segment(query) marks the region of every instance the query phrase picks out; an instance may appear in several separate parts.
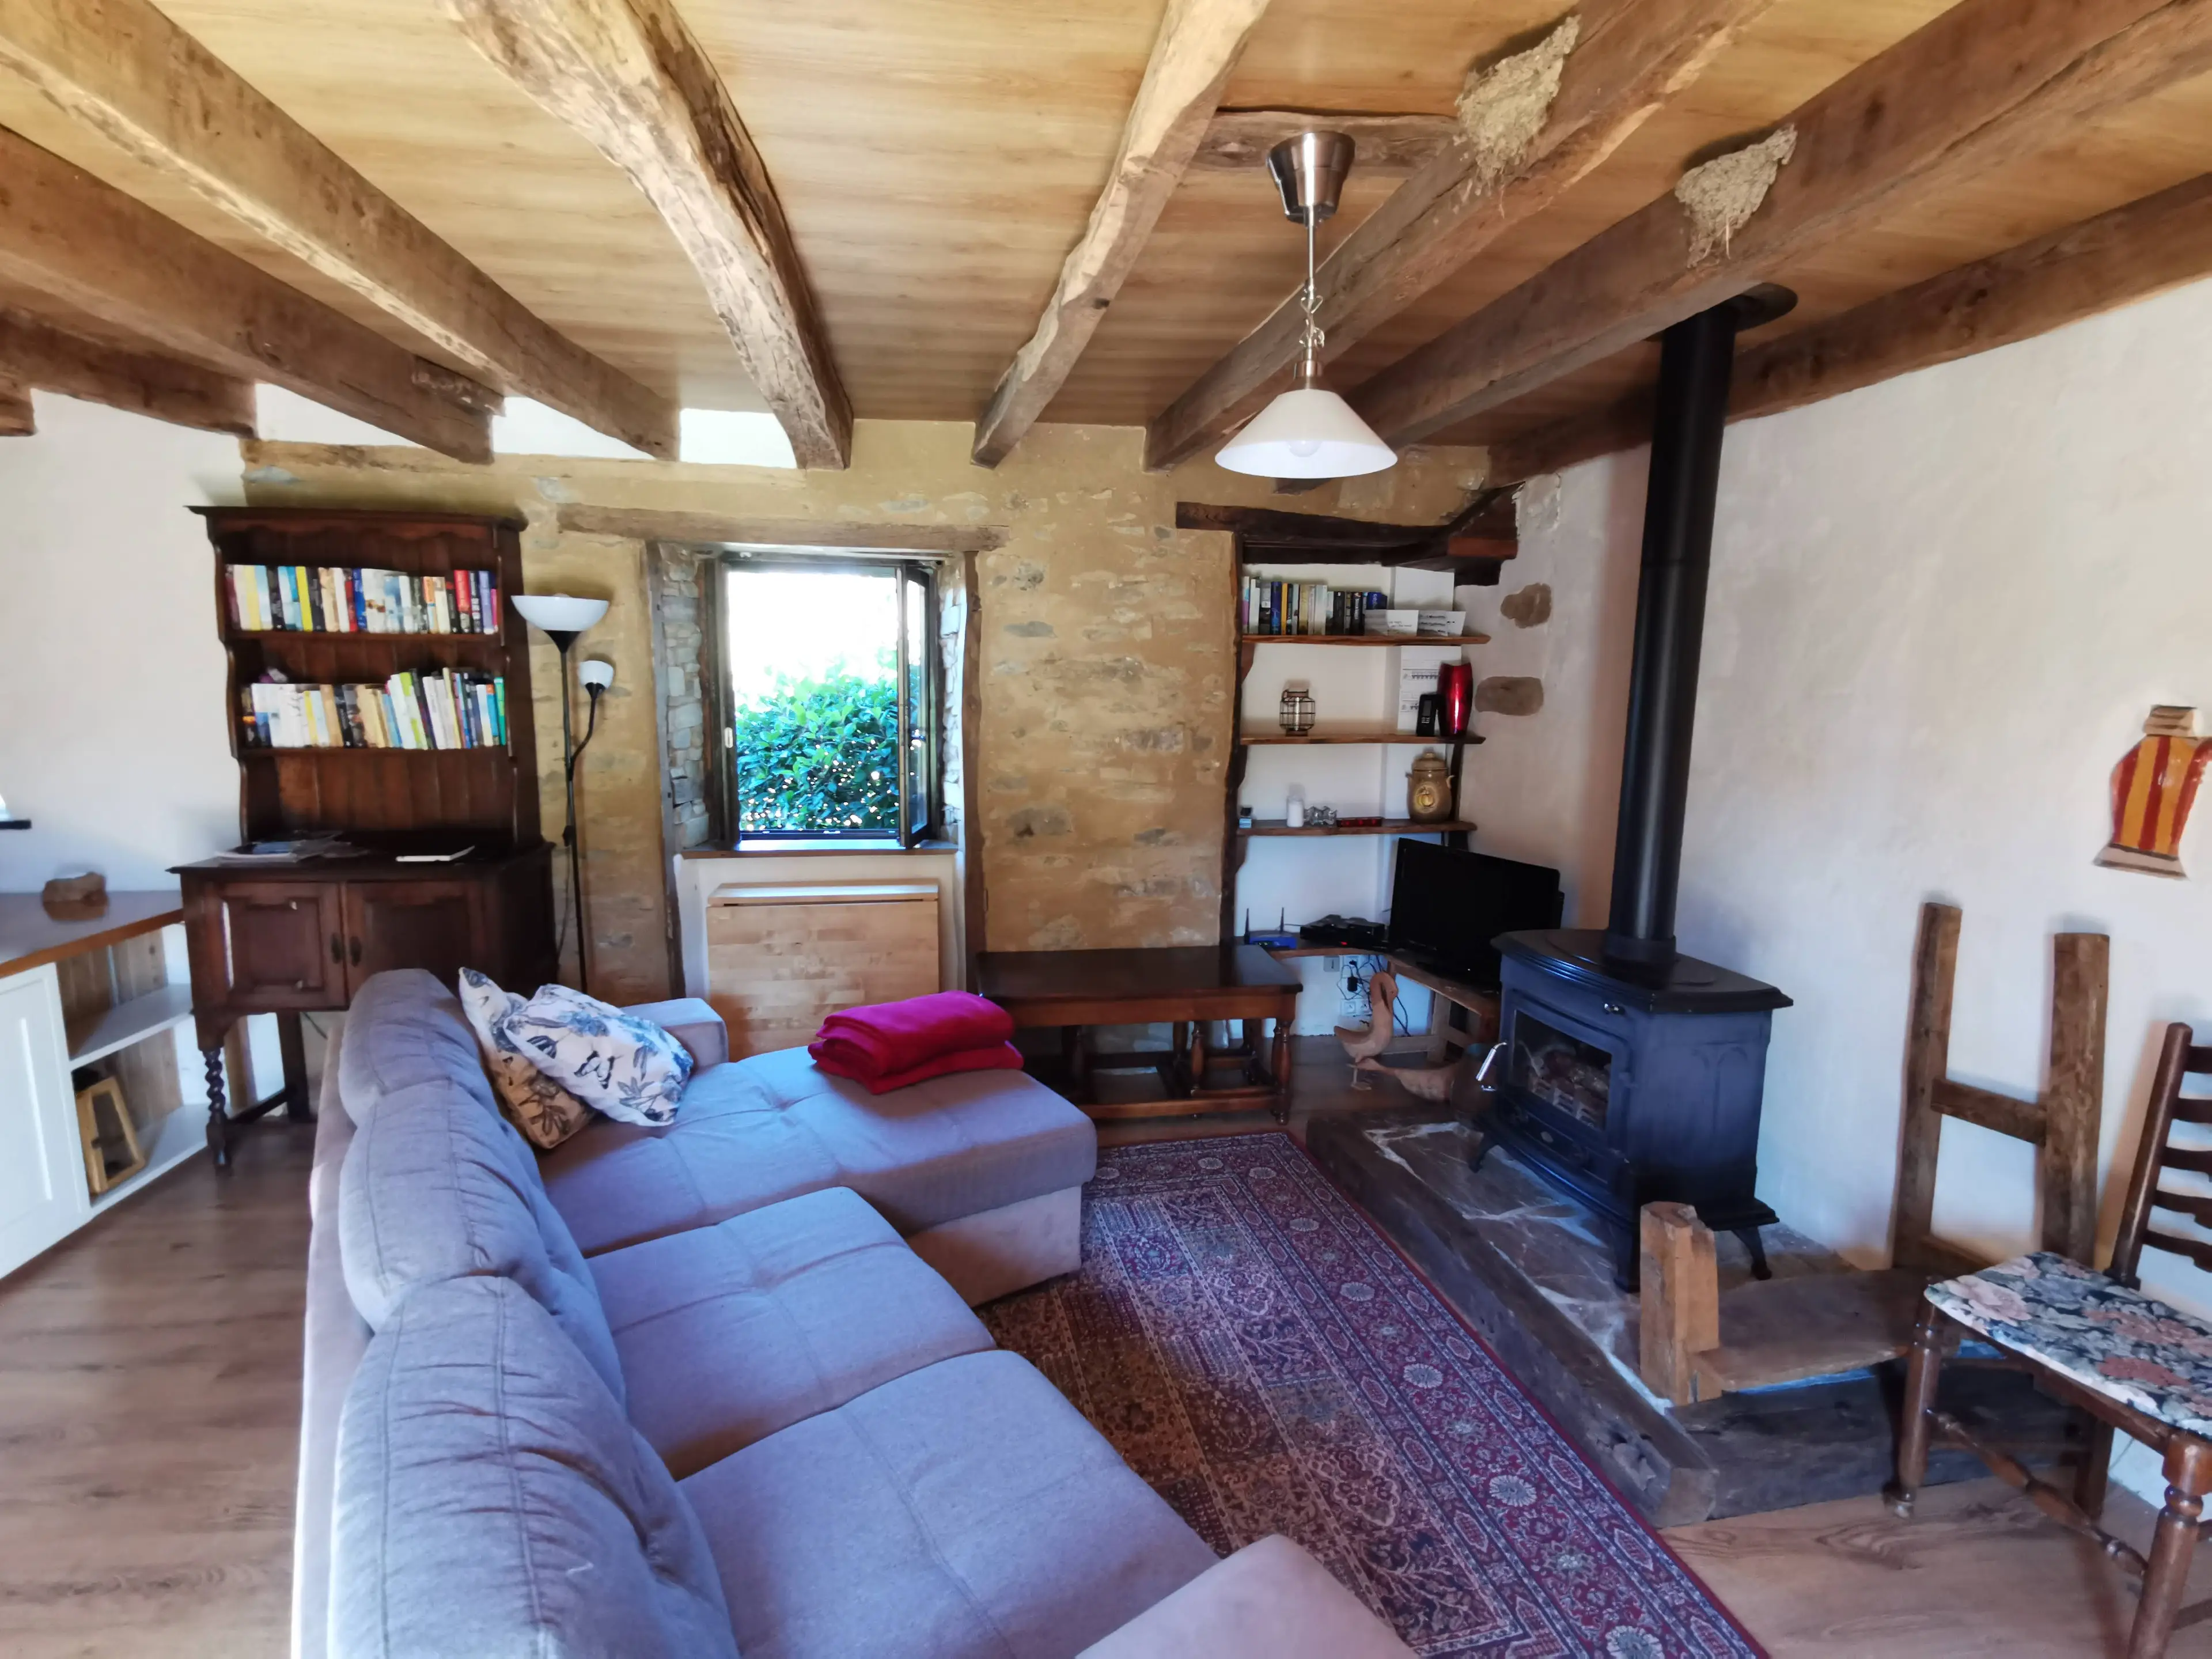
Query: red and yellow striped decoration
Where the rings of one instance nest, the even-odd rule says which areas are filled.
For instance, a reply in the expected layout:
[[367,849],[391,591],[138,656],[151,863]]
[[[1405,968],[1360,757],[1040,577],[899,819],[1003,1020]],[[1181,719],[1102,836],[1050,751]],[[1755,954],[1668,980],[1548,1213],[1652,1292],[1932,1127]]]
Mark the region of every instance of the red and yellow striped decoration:
[[2194,734],[2194,709],[2171,706],[2155,707],[2144,724],[2144,737],[2115,769],[2112,780],[2113,837],[2096,859],[2100,865],[2175,878],[2185,875],[2179,859],[2179,846],[2208,759],[2212,759],[2212,740]]

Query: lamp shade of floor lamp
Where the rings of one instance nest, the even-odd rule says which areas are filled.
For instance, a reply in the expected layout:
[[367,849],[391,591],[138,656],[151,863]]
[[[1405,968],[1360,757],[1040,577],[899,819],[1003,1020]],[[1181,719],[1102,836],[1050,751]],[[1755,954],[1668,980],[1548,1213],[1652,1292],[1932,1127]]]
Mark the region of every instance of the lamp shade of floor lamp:
[[[584,745],[573,741],[569,653],[576,637],[603,618],[608,608],[607,600],[562,594],[548,595],[518,594],[512,600],[520,616],[551,639],[561,658],[562,733],[566,814],[562,840],[568,854],[570,894],[569,913],[577,935],[579,988],[588,992],[588,950],[584,914],[576,820],[575,778],[577,761]],[[591,717],[584,741],[587,744],[595,727],[599,699],[614,677],[611,665],[596,659],[586,665]]]

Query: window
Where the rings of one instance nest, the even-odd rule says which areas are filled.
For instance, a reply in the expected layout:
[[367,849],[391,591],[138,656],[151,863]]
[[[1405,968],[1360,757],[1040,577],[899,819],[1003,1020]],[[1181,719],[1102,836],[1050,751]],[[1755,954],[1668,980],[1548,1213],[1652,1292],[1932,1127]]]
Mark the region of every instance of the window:
[[935,568],[922,562],[736,556],[719,571],[718,681],[722,820],[737,845],[780,839],[837,839],[909,846],[938,836],[941,817],[941,681]]

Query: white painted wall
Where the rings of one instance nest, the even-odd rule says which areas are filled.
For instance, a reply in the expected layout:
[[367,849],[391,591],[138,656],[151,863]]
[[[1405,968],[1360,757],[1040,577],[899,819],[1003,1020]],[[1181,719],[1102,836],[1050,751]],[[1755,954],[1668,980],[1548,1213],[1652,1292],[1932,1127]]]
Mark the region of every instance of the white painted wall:
[[0,890],[32,890],[63,869],[100,869],[113,890],[175,887],[167,866],[236,844],[239,780],[223,720],[224,657],[216,635],[210,545],[190,505],[240,499],[238,441],[40,392],[34,395],[39,434],[0,442],[0,796],[34,828],[0,834]]
[[[1679,915],[1683,948],[1778,983],[1797,1005],[1777,1015],[1761,1146],[1761,1193],[1791,1224],[1868,1264],[1885,1259],[1895,1175],[1910,957],[1919,903],[1937,897],[1964,908],[1951,1064],[1960,1078],[2026,1097],[2039,1086],[2047,1039],[2051,934],[2075,929],[2110,934],[2112,969],[2103,1138],[2105,1237],[2108,1243],[2136,1143],[2156,1037],[2172,1018],[2212,1033],[2212,834],[2198,823],[2184,844],[2186,884],[2095,867],[2108,829],[2107,780],[2154,702],[2198,705],[2212,724],[2212,469],[2203,459],[2212,433],[2212,284],[2202,285],[2030,342],[1730,430],[1723,464]],[[1470,762],[1480,848],[1564,865],[1572,920],[1601,925],[1607,904],[1646,459],[1643,453],[1583,465],[1524,499],[1521,554],[1502,587],[1486,591],[1484,672],[1540,674],[1547,703],[1536,718],[1486,722],[1490,742]],[[1967,1124],[1946,1123],[1937,1200],[1938,1231],[1996,1252],[2033,1247],[2033,1152]],[[2170,1255],[2150,1255],[2145,1280],[2179,1302],[2212,1310],[2212,1280]],[[1498,619],[1496,601],[1534,580],[1554,587],[1554,619],[1527,631]]]

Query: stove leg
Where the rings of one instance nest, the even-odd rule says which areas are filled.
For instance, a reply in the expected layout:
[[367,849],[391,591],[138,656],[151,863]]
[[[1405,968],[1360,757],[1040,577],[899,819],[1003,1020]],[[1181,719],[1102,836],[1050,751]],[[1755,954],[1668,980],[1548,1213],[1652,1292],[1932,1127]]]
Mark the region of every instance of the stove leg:
[[1744,1245],[1751,1259],[1753,1279],[1766,1280],[1772,1277],[1759,1227],[1753,1225],[1732,1230],[1736,1237]]

